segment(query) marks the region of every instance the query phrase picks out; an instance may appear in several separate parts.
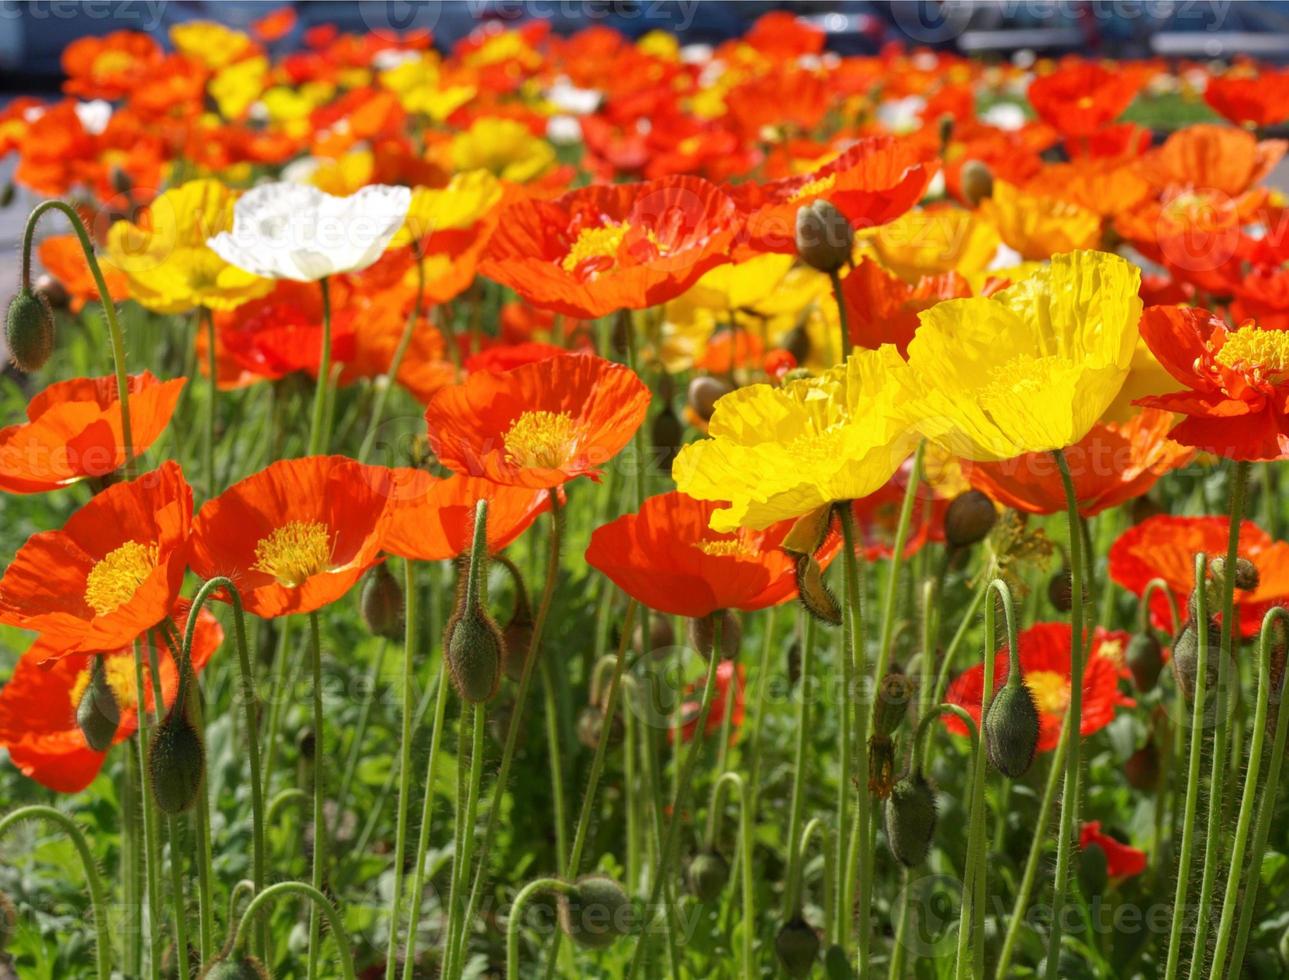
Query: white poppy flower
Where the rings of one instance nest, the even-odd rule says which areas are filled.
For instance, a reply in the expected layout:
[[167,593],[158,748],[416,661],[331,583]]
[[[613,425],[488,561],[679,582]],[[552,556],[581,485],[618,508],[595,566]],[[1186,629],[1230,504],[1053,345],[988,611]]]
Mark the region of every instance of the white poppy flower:
[[277,182],[254,187],[235,203],[233,228],[207,240],[207,245],[229,264],[260,277],[308,282],[336,274],[364,269],[376,262],[403,223],[410,204],[410,188],[371,184],[348,197],[337,197],[305,184]]

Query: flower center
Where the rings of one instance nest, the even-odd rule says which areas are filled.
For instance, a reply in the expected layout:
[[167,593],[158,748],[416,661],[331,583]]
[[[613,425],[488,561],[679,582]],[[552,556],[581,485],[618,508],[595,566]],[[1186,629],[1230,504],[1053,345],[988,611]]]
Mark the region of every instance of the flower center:
[[570,273],[591,274],[611,268],[615,263],[618,250],[630,226],[628,222],[610,223],[600,226],[583,228],[561,262],[562,269]]
[[297,587],[311,577],[327,570],[330,566],[332,545],[330,532],[322,522],[292,521],[274,530],[256,543],[255,550],[256,560],[252,568],[272,576],[285,586]]
[[1039,670],[1026,673],[1024,677],[1033,694],[1036,705],[1040,713],[1063,716],[1069,704],[1070,696],[1069,679],[1056,671]]
[[1243,326],[1227,335],[1221,349],[1217,351],[1215,358],[1218,363],[1230,368],[1240,370],[1257,370],[1268,376],[1280,375],[1289,372],[1289,331],[1265,330],[1252,326]]
[[706,540],[695,541],[693,545],[706,555],[720,557],[741,557],[749,554],[750,550],[746,542],[737,538]]
[[567,461],[573,452],[576,434],[574,419],[567,412],[555,413],[547,411],[525,411],[513,422],[503,438],[508,461],[519,466],[552,469],[558,468]]
[[[123,710],[135,707],[137,703],[134,669],[132,658],[126,656],[112,655],[104,657],[104,666],[107,684],[115,696],[118,704]],[[91,679],[91,670],[88,666],[76,676],[69,693],[70,700],[74,710],[78,705]]]
[[791,195],[790,200],[795,202],[821,194],[833,188],[837,178],[835,172],[806,183],[799,188]]
[[92,567],[86,579],[84,601],[99,615],[108,615],[129,601],[155,568],[158,561],[158,548],[156,544],[146,544],[134,541],[129,541],[114,549]]

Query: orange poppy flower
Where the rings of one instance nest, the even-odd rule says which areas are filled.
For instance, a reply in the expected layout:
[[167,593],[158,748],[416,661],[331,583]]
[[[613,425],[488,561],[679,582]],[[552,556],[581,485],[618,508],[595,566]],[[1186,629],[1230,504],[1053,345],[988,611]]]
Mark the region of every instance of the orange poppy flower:
[[1265,329],[1281,331],[1289,329],[1289,270],[1278,264],[1249,269],[1234,286],[1234,295],[1229,312],[1236,323],[1254,319]]
[[487,500],[487,545],[490,552],[501,551],[519,537],[550,505],[550,496],[544,490],[500,485],[484,478],[456,475],[443,479],[416,468],[395,468],[390,471],[392,482],[391,514],[384,542],[385,552],[407,559],[434,561],[454,558],[469,551],[474,525],[475,506],[480,499]]
[[1115,230],[1148,258],[1165,266],[1172,276],[1203,290],[1224,296],[1230,293],[1243,274],[1239,251],[1246,243],[1242,227],[1256,212],[1265,194],[1258,189],[1234,198],[1221,191],[1169,187],[1158,200],[1145,202],[1136,208],[1115,217]]
[[[125,461],[120,409],[115,376],[72,379],[50,385],[27,403],[28,422],[0,429],[0,489],[12,493],[33,493],[56,489],[89,477],[102,477],[119,470]],[[137,455],[146,451],[167,426],[186,380],[182,378],[161,382],[149,372],[129,377],[129,403],[133,452]]]
[[1231,72],[1225,75],[1211,76],[1205,81],[1204,101],[1225,118],[1237,126],[1269,127],[1289,120],[1289,71],[1268,69],[1257,73]]
[[[1126,530],[1109,550],[1109,574],[1115,582],[1140,597],[1149,581],[1157,577],[1164,579],[1185,617],[1188,598],[1194,587],[1194,558],[1199,551],[1214,557],[1227,554],[1230,519],[1221,516],[1185,517],[1158,514]],[[1256,636],[1265,613],[1273,606],[1289,604],[1289,542],[1275,541],[1252,521],[1244,521],[1239,534],[1239,555],[1252,561],[1259,573],[1259,587],[1251,592],[1236,591],[1235,595],[1242,636]],[[1173,632],[1181,627],[1172,621],[1168,601],[1158,592],[1152,596],[1150,614],[1157,629]]]
[[258,40],[267,44],[281,39],[291,32],[297,21],[297,15],[295,9],[289,6],[279,8],[252,22],[251,27],[252,34]]
[[60,530],[34,533],[19,550],[0,581],[0,623],[42,633],[44,661],[74,653],[107,651],[121,649],[171,614],[187,565],[193,497],[177,463],[167,461],[158,469],[131,481],[110,486],[74,513]]
[[705,271],[728,260],[728,248],[734,234],[736,213],[733,203],[720,188],[699,178],[679,175],[645,183],[582,188],[550,201],[523,199],[504,208],[481,268],[485,275],[509,287],[535,305],[576,317],[593,318],[618,310],[651,307],[670,300],[690,287]]
[[342,597],[364,572],[378,562],[389,522],[392,487],[389,471],[339,456],[315,456],[277,461],[203,504],[193,523],[191,568],[204,579],[225,575],[237,583],[246,611],[264,618],[314,611]]
[[1149,76],[1146,72],[1119,65],[1109,68],[1084,60],[1070,59],[1049,74],[1037,78],[1029,85],[1028,98],[1035,111],[1042,120],[1067,136],[1088,136],[1115,120],[1131,103]]
[[1099,820],[1082,823],[1079,840],[1080,848],[1085,849],[1092,846],[1100,847],[1106,856],[1106,873],[1110,879],[1121,879],[1138,875],[1144,872],[1149,864],[1146,853],[1120,841],[1116,838],[1103,832]]
[[[87,302],[99,302],[100,298],[96,284],[87,264],[78,237],[73,234],[50,236],[39,243],[37,252],[41,265],[69,292],[71,312],[78,313]],[[118,302],[130,297],[129,284],[123,273],[107,261],[100,261],[100,267],[111,300]]]
[[582,475],[598,479],[599,469],[628,443],[644,418],[651,394],[631,370],[588,354],[567,354],[524,365],[502,374],[488,372],[472,374],[464,382],[441,390],[430,402],[425,414],[430,445],[442,464],[457,473],[482,477],[507,485],[550,489]]
[[[1071,629],[1068,623],[1037,623],[1019,634],[1019,657],[1022,674],[1032,693],[1039,712],[1038,752],[1050,752],[1056,748],[1069,704],[1071,683]],[[1087,737],[1103,729],[1113,720],[1117,708],[1135,704],[1120,693],[1118,656],[1129,639],[1129,633],[1097,628],[1093,634],[1091,652],[1084,670],[1080,735]],[[976,722],[980,724],[984,666],[978,663],[957,676],[946,691],[945,702],[962,707]],[[994,667],[995,693],[1005,685],[1009,669],[1009,658],[1005,647],[997,654]],[[945,729],[964,737],[968,733],[965,724],[955,716],[945,716]]]
[[68,77],[63,87],[68,94],[90,99],[117,100],[129,94],[163,59],[162,49],[152,37],[144,33],[122,30],[102,36],[89,36],[76,39],[64,49],[61,60],[63,70]]
[[[709,526],[711,515],[722,503],[696,500],[676,490],[646,499],[638,512],[626,514],[594,531],[585,555],[587,563],[600,571],[632,597],[658,612],[698,619],[723,609],[752,611],[780,604],[796,595],[796,561],[779,546],[796,522],[782,521],[759,531],[742,529],[731,534],[713,531]],[[838,539],[834,534],[818,557],[824,568],[838,552]]]
[[1250,321],[1233,330],[1222,319],[1201,308],[1156,306],[1145,309],[1140,324],[1141,335],[1161,365],[1186,388],[1179,392],[1143,397],[1137,403],[1186,416],[1169,434],[1175,441],[1232,459],[1245,460],[1279,459],[1289,455],[1289,332],[1263,329]]
[[1140,173],[1136,161],[1125,161],[1120,159],[1082,158],[1066,163],[1050,164],[1025,184],[1026,192],[1063,199],[1106,218],[1131,210],[1152,195],[1152,184]]
[[750,182],[736,186],[731,193],[744,217],[744,229],[740,236],[740,253],[736,261],[758,252],[796,253],[796,215],[799,208],[824,197],[841,211],[857,229],[886,224],[910,209],[923,195],[937,165],[926,149],[914,141],[882,136],[858,140],[836,158],[810,172],[761,184]]
[[978,210],[982,217],[995,226],[1004,242],[1027,260],[1042,261],[1056,254],[1085,249],[1096,249],[1101,239],[1102,224],[1100,215],[1065,199],[1028,193],[1002,180],[995,180],[992,196],[981,201]]
[[[59,654],[43,638],[37,640],[19,660],[8,682],[0,690],[0,743],[8,752],[10,761],[26,776],[59,793],[76,793],[87,787],[99,772],[107,755],[89,748],[76,721],[76,711],[89,679],[92,654],[75,654],[46,662]],[[104,655],[107,680],[120,708],[120,721],[112,744],[123,742],[137,731],[138,705],[133,649],[121,649]],[[200,613],[191,652],[192,666],[199,674],[223,640],[223,630],[210,611]],[[178,670],[167,646],[155,651],[151,635],[143,638],[146,650],[154,650],[161,681],[163,705],[172,705],[178,686]],[[185,630],[190,604],[180,599],[171,618],[179,631]],[[149,712],[155,705],[150,673],[144,672],[144,706]]]
[[470,337],[458,337],[465,356],[463,365],[467,373],[483,372],[504,373],[522,365],[560,356],[568,352],[564,348],[542,342],[528,341],[519,343],[485,342],[477,353],[469,354]]
[[970,297],[972,288],[963,277],[952,271],[937,276],[923,276],[913,285],[884,270],[877,262],[865,256],[842,281],[842,296],[846,305],[850,338],[855,345],[875,350],[885,343],[894,344],[903,356],[919,324],[918,314],[943,300]]
[[1214,124],[1196,124],[1174,132],[1162,145],[1143,159],[1143,172],[1160,187],[1176,186],[1214,191],[1233,197],[1243,194],[1268,175],[1284,155],[1289,144],[1282,140],[1258,140],[1255,135],[1245,130]]
[[[1170,413],[1147,408],[1125,423],[1097,424],[1081,441],[1065,450],[1081,515],[1087,518],[1146,493],[1164,473],[1188,463],[1195,451],[1166,437],[1174,419]],[[964,472],[972,485],[1002,505],[1035,514],[1063,513],[1066,507],[1063,485],[1058,469],[1049,454],[1033,453],[1002,462],[963,463]]]

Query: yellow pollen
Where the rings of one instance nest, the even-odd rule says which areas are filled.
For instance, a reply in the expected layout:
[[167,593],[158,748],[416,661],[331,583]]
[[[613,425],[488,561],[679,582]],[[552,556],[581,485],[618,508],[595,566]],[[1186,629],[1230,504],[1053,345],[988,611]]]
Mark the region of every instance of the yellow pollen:
[[1228,334],[1222,347],[1216,354],[1217,362],[1228,367],[1238,369],[1260,369],[1267,375],[1279,375],[1289,371],[1289,331],[1266,330],[1251,326],[1244,326]]
[[129,541],[114,549],[92,567],[86,579],[84,601],[99,615],[108,615],[129,601],[155,568],[158,560],[158,545]]
[[1069,679],[1058,672],[1041,670],[1026,673],[1024,679],[1030,688],[1039,712],[1044,714],[1063,715],[1068,707],[1070,698]]
[[554,469],[566,463],[574,451],[577,432],[574,420],[568,412],[526,411],[511,424],[503,439],[508,461],[518,466]]
[[740,556],[748,554],[750,550],[744,541],[737,538],[705,540],[695,542],[694,546],[707,555],[719,557]]
[[1122,642],[1118,640],[1105,640],[1100,645],[1097,651],[1098,656],[1108,659],[1117,666],[1122,666],[1124,662],[1124,646]]
[[830,174],[803,185],[791,195],[790,200],[796,202],[808,197],[816,196],[832,189],[836,182],[836,174]]
[[292,521],[274,530],[256,543],[255,550],[256,560],[252,568],[272,576],[285,586],[298,587],[311,577],[327,570],[331,561],[332,541],[328,528],[321,522]]
[[[104,664],[107,683],[122,710],[130,709],[137,705],[134,669],[132,658],[125,655],[106,655]],[[86,667],[76,677],[69,692],[70,699],[74,710],[78,706],[90,680],[90,668]]]
[[588,260],[596,258],[609,258],[611,267],[623,239],[630,228],[629,222],[609,223],[602,226],[583,228],[560,264],[564,270],[571,273]]

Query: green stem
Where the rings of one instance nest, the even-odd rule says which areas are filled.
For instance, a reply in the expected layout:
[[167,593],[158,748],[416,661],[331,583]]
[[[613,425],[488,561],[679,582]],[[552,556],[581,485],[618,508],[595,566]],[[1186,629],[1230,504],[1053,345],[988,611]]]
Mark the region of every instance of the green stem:
[[561,894],[570,894],[575,887],[557,878],[545,877],[530,882],[521,889],[512,903],[508,914],[506,933],[507,966],[506,977],[516,980],[520,977],[519,966],[519,933],[524,911],[529,901],[543,891],[554,891]]
[[[231,940],[230,950],[235,950],[240,942],[245,921],[266,905],[282,895],[291,895],[309,900],[314,911],[325,918],[336,942],[343,980],[355,980],[355,976],[350,939],[344,927],[342,917],[336,908],[319,889],[302,882],[292,881],[283,881],[270,886],[257,894],[248,904]],[[309,972],[308,977],[318,976],[317,972]]]
[[169,843],[169,862],[171,881],[171,893],[173,920],[175,963],[177,967],[177,977],[184,978],[191,976],[188,954],[186,897],[180,845],[181,835],[181,820],[172,814],[167,818]]
[[[313,766],[313,852],[311,885],[318,893],[323,893],[327,846],[327,831],[325,819],[325,748],[322,697],[322,674],[320,628],[318,615],[315,611],[308,613],[312,680],[313,733],[314,741]],[[316,903],[311,907],[308,940],[308,977],[316,977],[320,942],[320,909]]]
[[131,976],[142,976],[142,953],[141,936],[142,924],[143,864],[139,821],[140,817],[139,776],[137,754],[127,745],[126,760],[122,782],[122,845],[118,876],[124,880],[125,901],[128,917],[125,923],[125,972]]
[[[90,897],[95,929],[95,961],[98,980],[110,980],[112,952],[108,922],[106,916],[108,907],[106,894],[91,851],[83,832],[74,819],[50,806],[29,804],[0,818],[0,840],[13,827],[25,821],[42,820],[54,824],[69,837],[80,859]],[[158,966],[154,962],[154,975]]]
[[281,706],[285,700],[284,691],[292,658],[290,654],[290,634],[293,620],[286,616],[276,621],[278,630],[274,656],[264,745],[263,776],[263,792],[268,793],[271,788],[281,716]]
[[977,613],[984,601],[990,580],[983,576],[962,616],[959,626],[946,649],[938,671],[932,699],[933,703],[941,703],[948,683],[948,678],[958,650],[964,642]]
[[[547,745],[553,801],[557,863],[565,875],[569,874],[569,861],[564,781],[560,748],[559,716],[554,687],[550,674],[550,664],[544,660],[539,666],[543,695]],[[602,741],[607,739],[607,729],[603,729]]]
[[201,314],[207,337],[207,369],[208,401],[206,412],[203,452],[205,473],[207,482],[207,497],[214,497],[218,491],[215,467],[215,431],[216,425],[217,381],[216,331],[212,312],[208,308],[202,307]]
[[404,655],[402,669],[402,708],[400,758],[400,785],[397,806],[393,893],[390,904],[390,919],[385,972],[386,980],[393,980],[396,969],[396,955],[399,944],[399,924],[404,881],[409,809],[412,790],[412,746],[413,682],[418,633],[417,604],[417,590],[414,561],[407,558],[404,562]]
[[[308,442],[309,455],[315,455],[324,452],[325,435],[329,428],[330,421],[326,409],[328,403],[331,367],[331,335],[332,331],[330,293],[328,279],[324,277],[318,280],[322,304],[322,332],[320,344],[318,373],[313,404],[309,443]],[[316,909],[310,917],[316,921],[317,917]]]
[[792,791],[790,806],[787,843],[789,861],[784,899],[784,918],[789,919],[799,912],[800,850],[801,846],[800,833],[808,766],[807,760],[810,714],[810,685],[817,626],[814,616],[802,614],[805,618],[804,640],[802,646],[801,671],[797,694],[796,733]]
[[721,792],[726,784],[732,785],[736,792],[739,805],[739,815],[740,894],[742,909],[741,955],[742,975],[746,980],[752,980],[756,975],[753,950],[753,942],[756,931],[755,902],[755,884],[752,874],[753,864],[752,860],[751,819],[749,787],[740,775],[734,772],[723,772],[713,786],[710,812],[719,813]]
[[839,320],[841,347],[841,360],[843,364],[853,351],[853,343],[850,336],[847,312],[840,277],[837,271],[829,272],[829,277],[839,316]]
[[[151,783],[151,772],[146,760],[150,723],[145,705],[141,697],[136,710],[138,729],[134,751],[140,775],[141,805],[144,845],[144,858],[149,916],[150,959],[149,970],[151,980],[159,980],[163,948],[160,926],[160,899],[161,893],[158,830],[156,823],[159,812],[154,808]],[[142,645],[137,639],[133,645],[135,665],[135,691],[146,691]],[[154,692],[154,700],[159,706],[160,702]]]
[[1182,624],[1179,608],[1176,598],[1167,582],[1161,578],[1157,577],[1150,580],[1144,588],[1138,604],[1137,619],[1137,627],[1139,632],[1147,632],[1151,629],[1150,620],[1150,601],[1155,592],[1160,592],[1165,598],[1169,607],[1171,618],[1171,628],[1174,632],[1180,629]]
[[[473,707],[472,742],[467,795],[463,817],[462,839],[463,845],[459,862],[460,883],[463,891],[472,866],[475,832],[482,774],[486,725],[486,702],[478,702]],[[469,943],[470,917],[463,917],[457,928],[454,953],[448,958],[449,969],[445,976],[458,976],[464,968]]]

